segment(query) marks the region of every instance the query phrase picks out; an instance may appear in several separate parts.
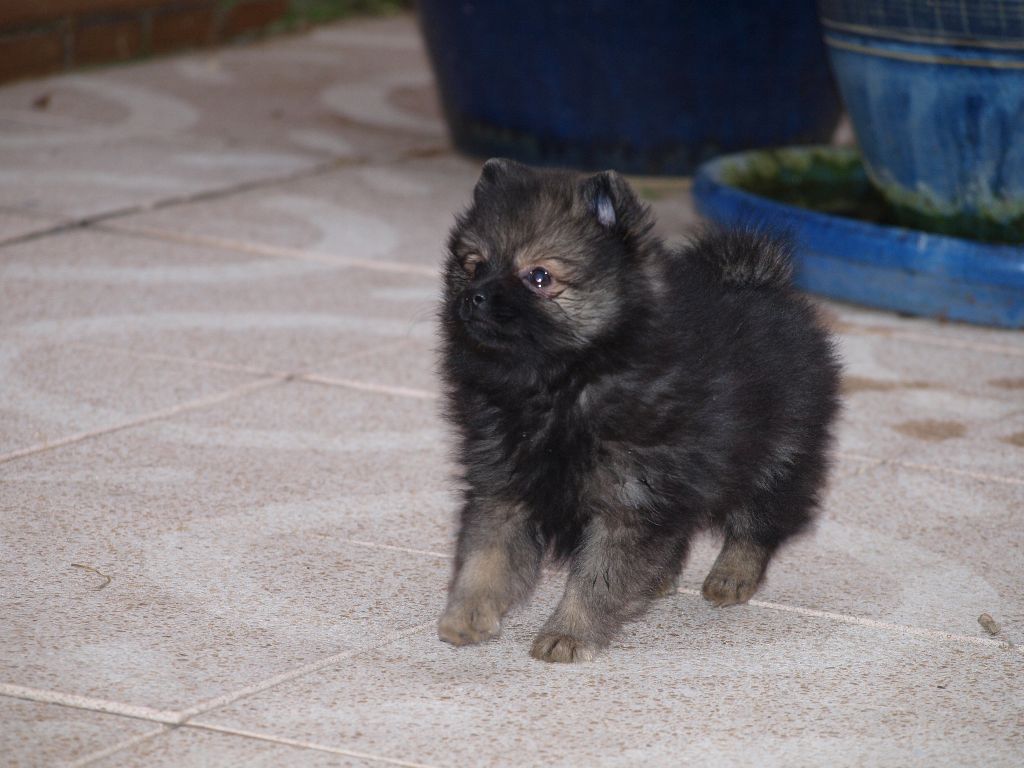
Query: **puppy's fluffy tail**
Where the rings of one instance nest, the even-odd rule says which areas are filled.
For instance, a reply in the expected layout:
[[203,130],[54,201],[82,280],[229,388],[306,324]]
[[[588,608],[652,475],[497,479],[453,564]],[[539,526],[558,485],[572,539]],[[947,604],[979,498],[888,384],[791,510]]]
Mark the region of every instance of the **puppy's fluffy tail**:
[[691,241],[687,254],[705,262],[724,284],[736,287],[754,288],[759,287],[782,288],[790,286],[792,282],[792,245],[788,237],[772,234],[752,228],[742,228],[731,230],[720,228],[711,228],[704,231]]

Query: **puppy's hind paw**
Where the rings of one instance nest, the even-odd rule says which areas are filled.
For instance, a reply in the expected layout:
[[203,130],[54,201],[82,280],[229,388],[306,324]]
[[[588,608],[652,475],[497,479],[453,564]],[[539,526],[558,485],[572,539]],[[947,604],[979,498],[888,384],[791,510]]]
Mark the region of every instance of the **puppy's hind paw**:
[[449,607],[439,620],[438,633],[439,639],[455,646],[461,646],[483,642],[499,635],[501,627],[500,613],[491,606],[482,603],[474,606],[459,603]]
[[581,639],[569,635],[553,633],[542,633],[535,639],[530,653],[533,658],[543,661],[564,663],[592,661],[595,657],[598,650],[596,646]]
[[655,598],[659,598],[668,597],[674,595],[678,592],[678,576],[672,576],[664,579],[659,583],[655,590],[654,595]]

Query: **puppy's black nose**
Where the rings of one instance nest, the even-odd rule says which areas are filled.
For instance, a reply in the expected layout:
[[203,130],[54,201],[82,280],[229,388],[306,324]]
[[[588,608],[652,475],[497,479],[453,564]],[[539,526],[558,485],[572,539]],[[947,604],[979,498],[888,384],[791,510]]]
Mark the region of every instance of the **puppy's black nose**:
[[474,299],[477,294],[474,292],[467,292],[462,295],[461,300],[458,305],[458,315],[462,321],[468,321],[472,317],[475,306]]
[[488,306],[491,296],[491,292],[487,286],[476,286],[467,290],[463,295],[459,312],[461,318],[465,321],[476,311],[482,311],[489,308]]

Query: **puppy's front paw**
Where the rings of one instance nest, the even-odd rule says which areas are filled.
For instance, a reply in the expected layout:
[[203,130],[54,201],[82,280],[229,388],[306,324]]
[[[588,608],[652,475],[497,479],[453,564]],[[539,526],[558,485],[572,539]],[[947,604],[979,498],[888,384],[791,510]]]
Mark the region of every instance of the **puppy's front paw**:
[[728,540],[716,560],[702,587],[702,596],[717,607],[746,603],[757,591],[762,581],[769,556],[766,550],[750,542]]
[[496,606],[485,600],[468,600],[450,603],[439,622],[438,633],[440,640],[456,646],[480,643],[497,636],[500,632],[501,616]]
[[746,603],[756,592],[760,584],[760,573],[756,571],[749,571],[721,569],[716,567],[709,574],[703,583],[702,596],[716,607],[723,607]]
[[757,584],[742,580],[737,580],[728,576],[716,576],[712,574],[705,581],[702,588],[702,596],[716,607],[723,607],[745,603],[753,596],[757,589]]
[[536,659],[547,662],[558,662],[565,663],[591,661],[595,658],[598,648],[593,644],[576,637],[570,635],[555,633],[541,633],[534,641],[531,651],[531,656]]

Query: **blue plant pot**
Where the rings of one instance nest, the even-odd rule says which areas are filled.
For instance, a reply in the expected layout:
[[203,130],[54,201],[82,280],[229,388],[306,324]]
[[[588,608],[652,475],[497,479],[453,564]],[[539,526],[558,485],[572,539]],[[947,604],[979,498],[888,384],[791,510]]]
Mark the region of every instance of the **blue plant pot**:
[[536,164],[615,169],[632,173],[687,174],[704,158],[741,148],[827,141],[837,122],[840,110],[812,0],[637,0],[628,4],[606,0],[557,0],[553,2],[451,2],[447,0],[420,0],[418,6],[423,32],[438,81],[444,111],[455,145],[472,155],[505,156]]
[[869,182],[856,150],[828,147],[743,152],[719,158],[702,165],[695,178],[694,195],[698,211],[708,219],[727,226],[753,225],[791,234],[796,244],[796,282],[804,290],[851,302],[918,315],[1011,328],[1024,328],[1024,248],[987,244],[888,225],[892,210]]
[[983,3],[942,0],[819,0],[819,10],[832,65],[871,178],[904,224],[928,230],[1000,242],[1024,242],[1024,0],[987,0]]

